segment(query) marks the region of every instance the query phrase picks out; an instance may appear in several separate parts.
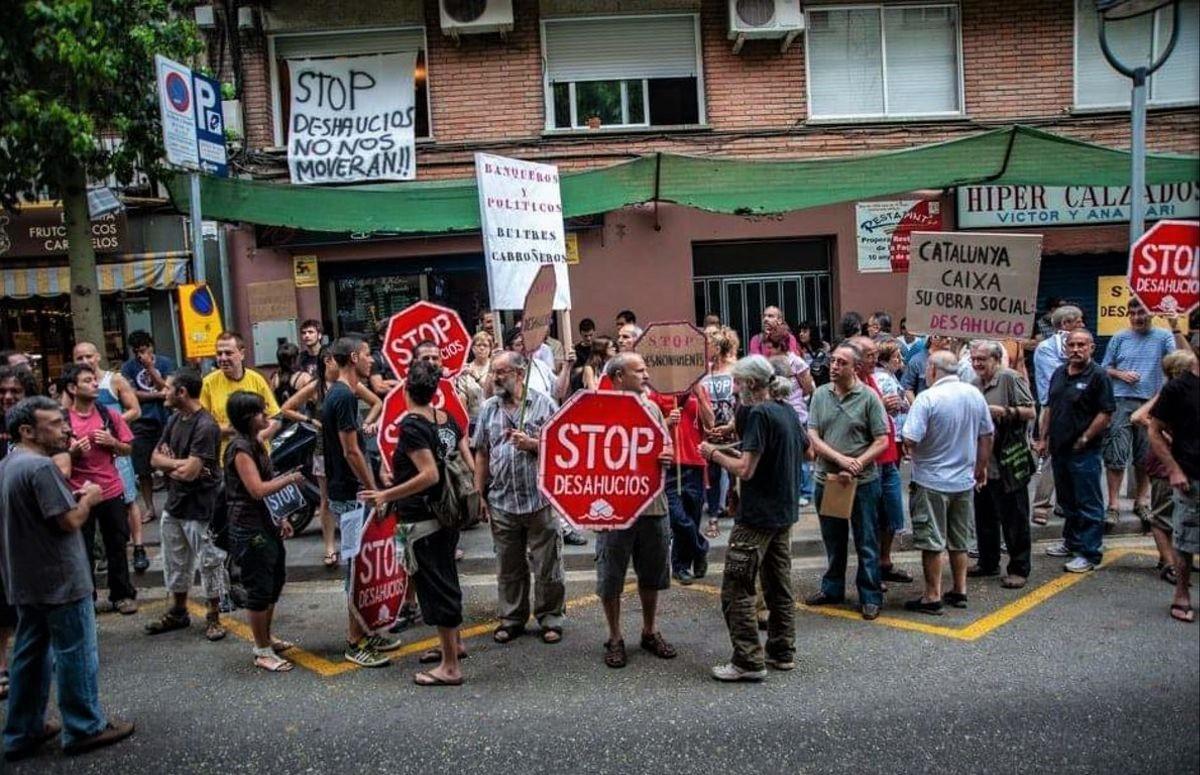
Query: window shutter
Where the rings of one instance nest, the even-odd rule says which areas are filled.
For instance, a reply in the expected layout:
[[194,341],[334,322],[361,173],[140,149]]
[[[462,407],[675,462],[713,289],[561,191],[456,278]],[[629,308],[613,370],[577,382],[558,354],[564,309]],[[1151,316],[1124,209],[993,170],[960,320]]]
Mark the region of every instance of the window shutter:
[[278,35],[274,37],[276,59],[294,59],[349,56],[423,50],[425,46],[425,36],[423,26],[380,31],[349,31],[330,33],[291,35]]
[[810,10],[806,55],[809,59],[811,114],[815,117],[832,116],[879,115],[884,113],[880,16],[879,8]]
[[[1150,96],[1154,103],[1179,102],[1195,103],[1200,102],[1200,69],[1196,66],[1200,58],[1200,0],[1183,0],[1180,10],[1180,30],[1176,45],[1166,63],[1151,76]],[[1169,41],[1173,14],[1169,7],[1159,10],[1158,43],[1156,53],[1161,53]]]
[[545,65],[549,82],[588,81],[651,78],[697,77],[697,44],[694,15],[672,15],[646,18],[547,20],[544,25]]
[[957,10],[950,7],[887,8],[884,12],[884,33],[886,45],[886,66],[888,90],[888,113],[893,115],[959,112],[959,98],[957,26]]

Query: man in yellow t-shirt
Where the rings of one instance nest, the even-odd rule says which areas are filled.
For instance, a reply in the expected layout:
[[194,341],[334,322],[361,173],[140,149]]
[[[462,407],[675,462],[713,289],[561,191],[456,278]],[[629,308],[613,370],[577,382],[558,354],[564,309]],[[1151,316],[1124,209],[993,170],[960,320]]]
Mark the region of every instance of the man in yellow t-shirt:
[[264,444],[278,432],[280,425],[278,418],[280,409],[269,383],[261,374],[244,366],[245,349],[244,340],[241,335],[235,332],[226,331],[219,335],[216,342],[216,362],[218,368],[204,378],[199,402],[214,418],[220,426],[222,436],[220,458],[223,465],[225,449],[234,432],[227,415],[226,406],[228,399],[234,392],[245,391],[257,394],[263,398],[270,424],[260,435],[260,439]]

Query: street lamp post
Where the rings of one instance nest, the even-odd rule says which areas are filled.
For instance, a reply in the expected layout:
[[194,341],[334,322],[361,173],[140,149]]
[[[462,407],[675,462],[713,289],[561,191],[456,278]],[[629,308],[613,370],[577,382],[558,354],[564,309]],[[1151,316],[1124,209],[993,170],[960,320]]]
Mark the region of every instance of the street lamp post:
[[[1180,0],[1096,0],[1096,7],[1100,15],[1099,33],[1100,45],[1106,59],[1113,68],[1132,80],[1131,117],[1131,156],[1132,160],[1131,183],[1130,244],[1136,241],[1145,231],[1145,218],[1146,94],[1148,77],[1165,64],[1177,42],[1180,24]],[[1161,54],[1150,62],[1131,67],[1120,61],[1108,44],[1105,22],[1131,18],[1154,12],[1167,5],[1172,7],[1173,19],[1170,39]]]

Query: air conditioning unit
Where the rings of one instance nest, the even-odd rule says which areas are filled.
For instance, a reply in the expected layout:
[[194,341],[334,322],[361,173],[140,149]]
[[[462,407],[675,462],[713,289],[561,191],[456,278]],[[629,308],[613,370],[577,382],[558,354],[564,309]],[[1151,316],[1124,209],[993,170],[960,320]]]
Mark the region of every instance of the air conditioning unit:
[[781,50],[785,50],[804,29],[804,16],[801,6],[800,0],[728,0],[729,16],[729,38],[735,40],[734,53],[738,52],[746,39],[783,39]]
[[512,0],[438,0],[442,33],[456,38],[460,34],[506,33],[513,29],[514,17]]

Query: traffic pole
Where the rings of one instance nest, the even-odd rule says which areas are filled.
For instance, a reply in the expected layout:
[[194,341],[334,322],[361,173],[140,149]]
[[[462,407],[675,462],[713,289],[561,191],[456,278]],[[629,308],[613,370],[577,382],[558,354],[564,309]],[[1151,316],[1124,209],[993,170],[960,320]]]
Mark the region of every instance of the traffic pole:
[[1131,102],[1131,184],[1130,243],[1131,247],[1145,232],[1145,218],[1146,210],[1145,193],[1146,133],[1146,110],[1147,68],[1139,67],[1134,70],[1132,78],[1133,82]]
[[189,174],[190,191],[189,204],[194,263],[194,281],[200,285],[206,284],[206,277],[204,247],[201,213],[201,189],[200,174],[194,171]]

